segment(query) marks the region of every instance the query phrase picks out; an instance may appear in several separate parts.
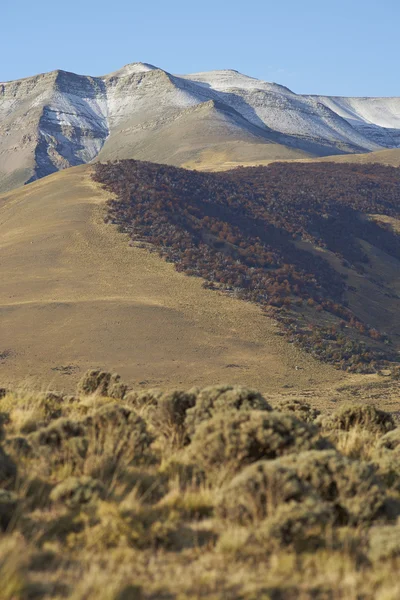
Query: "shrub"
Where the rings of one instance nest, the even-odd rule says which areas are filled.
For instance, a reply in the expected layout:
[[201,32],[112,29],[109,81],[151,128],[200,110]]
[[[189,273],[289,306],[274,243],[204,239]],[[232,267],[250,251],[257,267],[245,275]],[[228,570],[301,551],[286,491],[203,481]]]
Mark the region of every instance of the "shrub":
[[277,403],[274,407],[274,410],[281,412],[290,412],[294,414],[297,418],[308,423],[313,423],[317,418],[321,414],[319,410],[313,407],[306,402],[293,398],[284,398]]
[[[109,384],[108,389],[108,396],[114,399],[121,400],[123,400],[127,392],[128,388],[128,386],[117,380],[114,380],[113,382]],[[113,377],[118,377],[119,379],[119,376],[115,376]]]
[[264,411],[272,411],[271,407],[259,392],[240,386],[221,386],[209,386],[201,390],[197,390],[196,399],[194,406],[188,409],[185,424],[188,435],[192,437],[200,424],[209,419],[219,412],[259,410]]
[[21,436],[14,436],[16,437],[7,438],[4,442],[4,447],[7,453],[16,458],[25,457],[31,456],[33,452],[33,448],[26,438]]
[[5,412],[0,412],[0,441],[2,441],[3,440],[5,436],[5,432],[4,425],[9,423],[10,420],[9,413]]
[[374,467],[369,464],[349,459],[332,450],[322,452],[310,451],[292,455],[281,459],[282,464],[295,470],[301,480],[309,483],[323,500],[331,503],[335,510],[337,521],[343,524],[355,524],[363,522],[369,522],[377,518],[389,516],[387,512],[387,499],[385,490],[376,477]]
[[54,502],[60,502],[66,504],[68,507],[73,508],[88,504],[89,503],[98,498],[104,497],[105,491],[103,484],[99,481],[86,476],[80,477],[69,477],[54,487],[50,495],[50,499]]
[[269,545],[278,547],[293,546],[296,552],[309,551],[314,550],[319,546],[323,545],[326,532],[328,528],[332,527],[334,520],[334,512],[330,504],[314,498],[307,498],[304,502],[280,505],[275,513],[262,524],[259,532],[259,536],[267,541]]
[[124,399],[124,403],[133,406],[137,410],[151,406],[157,406],[159,400],[164,393],[162,390],[156,389],[149,389],[147,390],[140,390],[136,391],[134,390],[127,393]]
[[4,451],[0,445],[0,486],[6,486],[13,482],[16,476],[17,471],[16,466],[13,461]]
[[90,395],[95,393],[102,396],[108,396],[117,398],[121,398],[125,393],[127,388],[120,383],[120,376],[117,374],[111,374],[111,373],[99,370],[88,370],[83,376],[79,383],[77,388],[78,394],[85,396]]
[[369,533],[369,546],[368,557],[372,562],[381,561],[388,561],[392,559],[400,557],[400,525],[395,526],[378,526],[372,527]]
[[361,427],[366,429],[372,433],[384,434],[396,428],[392,415],[388,413],[378,409],[374,406],[361,404],[344,404],[336,411],[331,415],[320,420],[321,427],[326,430],[337,430],[348,431],[355,427]]
[[173,458],[169,458],[160,465],[159,472],[170,481],[178,485],[179,489],[183,490],[189,487],[199,487],[200,485],[205,483],[206,476],[204,470],[199,467],[196,463],[186,463],[180,462]]
[[73,438],[82,437],[86,435],[86,430],[82,423],[65,418],[61,418],[51,423],[49,426],[42,428],[28,436],[28,441],[36,445],[42,446],[46,446],[52,449],[58,449],[62,447],[63,443]]
[[400,449],[400,427],[399,427],[387,433],[383,436],[377,441],[377,449],[384,449],[393,450]]
[[394,450],[390,450],[386,448],[381,448],[374,451],[370,459],[371,463],[376,467],[378,474],[388,488],[391,488],[400,492],[400,448]]
[[330,444],[320,436],[317,428],[298,420],[295,416],[287,413],[260,411],[245,411],[241,412],[224,412],[216,415],[211,419],[201,424],[196,431],[189,449],[189,455],[206,469],[226,468],[236,470],[243,466],[257,461],[261,459],[274,459],[280,456],[305,450],[331,448]]
[[143,418],[129,408],[113,404],[107,404],[86,418],[83,423],[88,433],[88,450],[85,468],[87,473],[96,477],[107,472],[111,476],[116,468],[143,461],[148,455],[149,448],[154,438],[149,432]]
[[109,404],[102,407],[84,420],[83,423],[86,428],[92,435],[91,443],[98,453],[105,450],[108,443],[112,441],[119,446],[119,455],[125,450],[129,449],[135,453],[140,454],[146,451],[154,439],[149,433],[145,421],[137,413],[127,407],[117,405]]
[[282,466],[278,459],[269,461],[259,461],[247,467],[222,488],[216,509],[218,516],[243,523],[261,520],[274,513],[279,505],[294,501],[298,502],[313,494],[312,487],[298,477],[295,470]]
[[376,467],[379,475],[388,487],[398,491],[400,491],[400,428],[396,428],[383,436],[377,441],[376,448],[372,455],[370,460]]
[[174,445],[181,445],[188,441],[185,426],[185,420],[188,409],[194,406],[196,401],[196,397],[194,393],[176,390],[168,393],[162,394],[154,403],[148,404],[146,408],[143,412],[149,422],[153,427],[157,435],[161,435],[168,440]]
[[4,532],[8,527],[12,519],[16,512],[18,504],[18,498],[16,494],[7,490],[0,488],[0,527]]

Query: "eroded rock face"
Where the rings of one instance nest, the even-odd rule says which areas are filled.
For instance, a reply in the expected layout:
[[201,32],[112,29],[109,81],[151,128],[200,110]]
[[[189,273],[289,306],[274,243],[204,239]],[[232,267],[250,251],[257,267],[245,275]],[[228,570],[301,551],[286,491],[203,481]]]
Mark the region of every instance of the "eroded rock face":
[[[176,77],[149,64],[133,63],[105,77],[82,76],[62,71],[56,71],[12,82],[0,83],[0,192],[68,167],[90,162],[97,157],[102,160],[132,158],[182,165],[207,147],[234,142],[269,146],[272,142],[316,156],[346,152],[359,152],[400,147],[400,98],[335,98],[297,95],[283,86],[260,81],[232,71],[218,71]],[[183,135],[187,151],[183,153],[180,142]]]
[[34,180],[67,167],[87,163],[97,156],[108,135],[106,88],[103,79],[75,75],[61,71],[54,72],[0,85],[0,152],[2,156],[0,175],[0,189],[8,189]]

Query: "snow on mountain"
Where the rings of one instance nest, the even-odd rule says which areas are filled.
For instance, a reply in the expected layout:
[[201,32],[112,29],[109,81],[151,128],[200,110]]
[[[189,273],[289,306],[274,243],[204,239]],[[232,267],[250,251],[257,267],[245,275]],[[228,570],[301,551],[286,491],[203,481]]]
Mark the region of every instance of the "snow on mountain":
[[355,98],[333,97],[324,97],[322,96],[317,99],[353,126],[353,128],[382,147],[392,148],[395,147],[400,147],[400,98]]
[[108,110],[105,83],[100,79],[80,76],[60,71],[56,76],[49,99],[43,108],[38,127],[39,141],[36,153],[37,168],[32,180],[62,168],[89,162],[97,156],[108,135]]
[[278,84],[263,82],[233,71],[215,71],[208,73],[200,73],[184,77],[217,91],[221,100],[236,109],[251,122],[258,125],[262,125],[286,135],[316,143],[325,142],[329,146],[337,146],[339,150],[350,152],[366,150],[377,150],[380,146],[375,139],[368,139],[361,130],[355,129],[346,117],[339,114],[335,109],[318,97],[297,95],[287,88]]
[[[218,145],[220,153],[223,144],[228,143],[231,149],[236,142],[235,157],[241,144],[257,144],[256,155],[261,157],[264,143],[266,157],[271,158],[276,143],[277,158],[282,157],[282,149],[315,156],[372,151],[400,147],[400,98],[351,98],[299,95],[279,84],[264,82],[232,70],[215,71],[178,76],[146,63],[132,63],[106,76],[92,77],[58,71],[0,85],[0,189],[7,189],[63,168],[99,159],[134,157],[177,164],[178,156],[195,157],[203,150]],[[190,112],[201,105],[208,107],[206,111]]]

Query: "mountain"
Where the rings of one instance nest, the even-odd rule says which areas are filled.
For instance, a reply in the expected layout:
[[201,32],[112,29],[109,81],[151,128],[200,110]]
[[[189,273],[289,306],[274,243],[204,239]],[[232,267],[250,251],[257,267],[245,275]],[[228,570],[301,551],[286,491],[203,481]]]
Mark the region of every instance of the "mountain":
[[106,76],[93,77],[58,71],[0,84],[0,190],[5,191],[68,167],[100,160],[132,158],[195,168],[224,168],[238,164],[267,163],[272,160],[291,159],[376,151],[400,146],[400,98],[347,98],[298,95],[281,85],[260,81],[231,70],[177,76],[148,64],[134,63]]

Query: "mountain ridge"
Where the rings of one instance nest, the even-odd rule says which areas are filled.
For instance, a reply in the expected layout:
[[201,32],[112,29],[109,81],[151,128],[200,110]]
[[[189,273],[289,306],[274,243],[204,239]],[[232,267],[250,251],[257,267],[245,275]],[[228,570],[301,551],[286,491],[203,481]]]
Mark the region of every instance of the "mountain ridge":
[[[260,161],[317,157],[368,152],[400,147],[400,98],[345,98],[338,96],[299,95],[279,84],[261,81],[232,70],[213,71],[186,75],[175,75],[148,63],[131,63],[108,75],[93,77],[60,70],[0,84],[0,191],[6,191],[65,168],[100,160],[132,158],[180,166],[201,163],[202,153],[226,153],[228,158],[234,155],[236,164],[246,162],[240,151],[242,143],[253,146],[252,159]],[[188,117],[191,109],[205,105],[209,111],[211,102],[212,111],[205,120],[199,112],[199,121]]]

